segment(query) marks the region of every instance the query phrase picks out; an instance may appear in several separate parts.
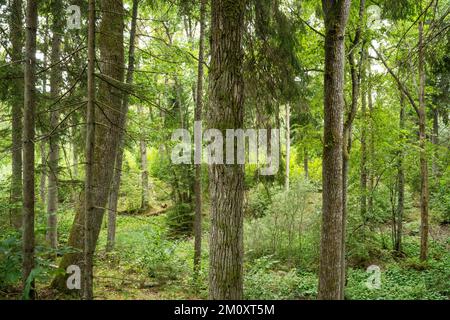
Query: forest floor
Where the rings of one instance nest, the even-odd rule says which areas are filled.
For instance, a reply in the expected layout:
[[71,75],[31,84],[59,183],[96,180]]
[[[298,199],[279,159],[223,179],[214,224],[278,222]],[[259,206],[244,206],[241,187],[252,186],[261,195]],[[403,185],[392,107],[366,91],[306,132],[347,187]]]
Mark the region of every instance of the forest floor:
[[[106,238],[106,225],[101,232],[96,253],[94,291],[96,299],[119,300],[207,299],[208,237],[208,222],[205,218],[202,254],[202,269],[195,282],[192,275],[193,237],[171,238],[167,235],[166,212],[165,207],[159,207],[140,214],[122,214],[118,216],[117,223],[116,246],[114,251],[109,253],[105,252]],[[389,225],[380,230],[381,236],[377,235],[371,239],[373,247],[377,249],[360,261],[349,259],[348,281],[346,291],[346,299],[450,299],[450,225],[433,224],[431,229],[430,258],[427,264],[422,263],[417,259],[418,253],[417,214],[414,210],[405,221],[404,240],[405,256],[395,257],[388,248],[379,249],[389,237]],[[272,255],[255,257],[246,251],[244,287],[246,299],[314,299],[317,292],[317,265],[307,268],[284,261]],[[369,275],[366,271],[367,266],[373,264],[380,265],[382,286],[379,290],[368,290],[366,285]],[[39,299],[71,299],[71,297],[58,294],[48,289],[51,277],[37,280]],[[73,213],[68,212],[60,219],[61,243],[65,243],[73,218]],[[0,299],[17,299],[21,297],[21,290],[13,288],[10,293],[0,294]],[[358,248],[350,242],[349,246],[353,255],[357,255]]]
[[[152,215],[147,213],[142,215],[119,216],[118,221],[116,250],[112,253],[107,253],[103,250],[106,239],[106,230],[102,230],[96,264],[95,292],[98,299],[131,299],[148,300],[171,299],[207,299],[207,270],[208,258],[207,227],[204,232],[202,271],[197,281],[193,282],[192,275],[193,238],[171,239],[166,236],[165,214]],[[367,276],[366,265],[350,267],[348,275],[348,297],[352,299],[450,299],[450,226],[434,224],[430,232],[432,243],[430,250],[430,263],[421,264],[417,259],[408,257],[408,252],[401,258],[381,258],[376,262],[382,269],[382,279],[384,287],[379,292],[367,290],[366,283]],[[244,285],[249,299],[313,299],[317,289],[317,278],[314,272],[302,272],[287,264],[264,258],[247,261],[244,267],[247,275]],[[417,241],[415,212],[405,222],[405,247],[409,248],[410,244]]]

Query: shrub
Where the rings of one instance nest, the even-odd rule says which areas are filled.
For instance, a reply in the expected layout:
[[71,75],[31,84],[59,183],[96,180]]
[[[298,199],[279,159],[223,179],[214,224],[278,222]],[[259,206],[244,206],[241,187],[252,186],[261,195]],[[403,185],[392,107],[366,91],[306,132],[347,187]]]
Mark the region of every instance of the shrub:
[[272,202],[267,209],[267,214],[260,218],[249,221],[245,226],[244,237],[245,235],[245,244],[249,258],[258,258],[263,256],[272,255],[280,260],[290,262],[297,266],[303,265],[312,268],[316,265],[319,243],[319,211],[314,201],[314,196],[311,192],[309,184],[299,181],[293,183],[289,193],[282,189],[277,189],[273,190]]

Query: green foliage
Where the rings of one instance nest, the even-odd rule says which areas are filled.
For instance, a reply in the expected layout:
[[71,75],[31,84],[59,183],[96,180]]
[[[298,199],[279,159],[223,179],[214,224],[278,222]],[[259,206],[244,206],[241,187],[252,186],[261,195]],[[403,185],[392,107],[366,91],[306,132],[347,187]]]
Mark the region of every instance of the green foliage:
[[318,248],[319,212],[316,206],[317,196],[311,192],[311,186],[301,180],[292,183],[289,193],[283,189],[275,187],[270,190],[270,194],[272,194],[272,201],[266,210],[266,215],[248,222],[245,226],[244,237],[245,235],[245,246],[248,251],[248,256],[255,258],[271,255],[283,261],[293,263],[298,266],[303,266],[314,269],[317,262],[318,252]]
[[191,203],[179,203],[169,210],[167,214],[167,218],[166,222],[171,236],[183,235],[187,235],[191,234],[193,229],[194,213],[194,209]]
[[270,192],[268,189],[269,187],[262,183],[260,183],[253,188],[249,190],[247,198],[246,207],[246,214],[251,217],[258,218],[262,217],[266,215],[270,205],[271,201],[271,197]]
[[126,233],[119,233],[116,240],[116,254],[119,262],[125,260],[128,268],[135,269],[145,273],[149,278],[164,279],[172,279],[177,278],[181,271],[186,267],[185,262],[181,260],[174,253],[179,243],[178,241],[170,240],[167,236],[164,226],[164,217],[157,217],[157,223],[148,224],[134,223],[133,217],[121,217],[118,221],[118,229],[126,230]]
[[385,270],[382,270],[381,279],[381,289],[370,289],[366,287],[366,282],[370,274],[360,269],[350,269],[348,273],[348,285],[346,289],[346,298],[354,300],[379,300],[383,299],[392,300],[433,300],[448,299],[448,290],[450,283],[448,270],[442,270],[440,266],[424,271],[419,271],[411,269],[405,269],[395,264],[387,266]]
[[[16,231],[11,231],[1,236],[0,243],[0,289],[7,289],[18,285],[22,278],[21,263],[22,265],[22,255],[21,248],[22,246],[20,234]],[[32,281],[43,283],[47,282],[53,277],[63,271],[58,269],[54,266],[54,262],[51,257],[73,252],[73,249],[62,246],[60,248],[56,249],[49,248],[46,244],[39,244],[39,237],[36,237],[38,241],[35,250],[35,266],[26,281],[25,286],[23,289],[23,298],[28,300]]]
[[439,179],[437,189],[436,188],[432,194],[431,201],[431,205],[440,215],[440,219],[442,223],[450,224],[450,167],[449,165],[443,176]]
[[22,275],[21,272],[21,246],[20,235],[16,232],[6,235],[1,237],[3,238],[0,241],[0,288],[5,288],[17,284],[20,280]]
[[307,299],[314,298],[317,293],[317,279],[315,275],[311,273],[298,273],[294,268],[288,271],[274,270],[272,268],[280,262],[269,256],[265,256],[258,259],[253,260],[245,274],[244,289],[246,299],[259,299],[263,300],[278,299],[282,300],[293,299]]

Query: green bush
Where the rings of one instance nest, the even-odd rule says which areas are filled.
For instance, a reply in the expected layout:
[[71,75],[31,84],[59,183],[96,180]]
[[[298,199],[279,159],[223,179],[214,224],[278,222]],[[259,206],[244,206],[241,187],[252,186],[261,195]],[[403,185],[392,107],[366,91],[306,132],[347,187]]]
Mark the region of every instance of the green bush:
[[15,285],[20,281],[21,277],[21,242],[19,233],[15,232],[7,236],[0,240],[0,288],[4,288]]
[[316,195],[311,192],[310,185],[300,181],[294,181],[288,193],[283,189],[272,189],[272,202],[268,208],[265,216],[252,220],[245,224],[245,229],[244,233],[245,241],[245,246],[248,251],[247,254],[250,259],[258,258],[263,256],[272,255],[278,259],[298,266],[302,266],[314,269],[317,263],[319,239],[320,211],[317,206]]
[[168,212],[166,216],[166,223],[171,237],[174,237],[192,234],[193,229],[194,217],[194,209],[191,203],[178,203],[172,208]]
[[255,218],[259,218],[264,216],[267,214],[271,201],[270,192],[267,187],[263,183],[259,183],[253,188],[249,190],[245,209],[247,216]]
[[119,216],[117,228],[124,231],[117,235],[115,255],[118,255],[119,262],[124,260],[127,268],[142,272],[149,277],[161,280],[175,279],[182,274],[181,270],[186,267],[186,262],[179,258],[175,251],[179,245],[179,241],[170,240],[167,236],[165,229],[164,216],[155,217],[155,222],[150,225],[140,223],[136,224],[135,218]]

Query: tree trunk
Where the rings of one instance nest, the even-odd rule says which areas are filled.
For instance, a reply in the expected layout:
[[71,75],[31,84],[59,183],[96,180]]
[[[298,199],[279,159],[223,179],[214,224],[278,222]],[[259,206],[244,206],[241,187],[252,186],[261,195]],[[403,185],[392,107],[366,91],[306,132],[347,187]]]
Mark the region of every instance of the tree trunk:
[[88,21],[88,81],[87,88],[86,143],[85,187],[84,204],[84,247],[83,254],[84,258],[83,289],[83,298],[87,300],[93,299],[93,263],[94,247],[93,243],[94,233],[93,229],[95,221],[94,212],[95,214],[95,202],[94,197],[95,187],[94,183],[95,149],[96,126],[95,111],[95,54],[95,0],[90,0],[88,6],[89,6]]
[[[118,198],[120,187],[122,171],[123,157],[124,152],[126,123],[129,106],[129,98],[128,94],[124,94],[123,103],[123,116],[121,127],[124,129],[120,131],[119,145],[115,162],[115,170],[111,190],[109,195],[108,214],[108,227],[106,251],[111,251],[114,249],[116,228],[116,220],[118,204]],[[126,84],[132,84],[133,80],[135,65],[135,47],[136,31],[138,11],[139,0],[133,0],[132,16],[130,33],[128,57],[128,65],[126,79]]]
[[[209,299],[232,299],[237,300],[243,298],[243,205],[244,183],[244,166],[237,164],[211,164],[209,168],[211,207],[210,262],[209,277]],[[212,0],[210,84],[209,89],[208,127],[218,129],[225,137],[225,129],[243,128],[244,102],[243,55],[242,40],[244,25],[245,0]]]
[[303,162],[304,172],[305,180],[308,180],[309,178],[309,160],[308,151],[306,147],[304,149],[304,155]]
[[[141,175],[141,210],[147,210],[149,207],[149,175],[148,171],[147,150],[147,145],[144,137],[141,137],[139,144],[140,148],[140,153]],[[143,112],[142,106],[138,105],[138,113],[143,117],[145,117],[144,110]]]
[[[103,78],[99,85],[99,98],[95,100],[95,106],[101,110],[95,112],[95,138],[93,154],[94,161],[89,161],[89,151],[86,159],[87,167],[92,166],[86,174],[86,185],[85,195],[93,197],[84,201],[92,204],[77,210],[68,241],[69,246],[80,249],[87,245],[86,255],[88,255],[87,263],[89,270],[83,274],[88,274],[92,272],[92,258],[99,234],[112,180],[119,141],[120,124],[124,115],[122,105],[122,92],[113,84],[108,83],[108,79],[119,82],[123,82],[124,72],[123,27],[123,0],[101,0],[102,18],[99,32],[100,62],[101,72],[108,78]],[[63,269],[70,265],[83,265],[83,255],[78,252],[64,255],[59,266]],[[56,288],[64,290],[66,276],[62,275],[55,278],[52,284]],[[83,240],[83,226],[87,227],[86,240],[86,245]],[[88,127],[93,127],[94,123],[92,117],[88,121]],[[91,48],[90,60],[94,59],[94,48]],[[89,218],[85,226],[85,210]],[[94,11],[93,3],[90,3],[90,11]],[[92,35],[91,42],[95,31],[91,30]],[[87,283],[90,289],[93,283]],[[91,89],[93,89],[93,77],[92,78]],[[86,140],[92,143],[91,138]]]
[[364,57],[364,48],[361,48],[360,52],[361,52],[359,61],[356,63],[354,52],[359,46],[364,47],[360,45],[360,41],[365,9],[365,0],[360,0],[358,24],[352,46],[349,53],[349,59],[352,87],[352,97],[351,106],[344,123],[343,144],[343,172],[342,170],[343,178],[343,194],[342,232],[341,257],[342,261],[341,266],[341,299],[344,299],[346,280],[346,262],[345,258],[346,254],[346,235],[347,213],[348,176],[350,155],[352,144],[352,126],[357,113],[360,90],[360,86]]
[[428,200],[429,196],[428,183],[428,165],[426,151],[426,117],[425,94],[425,70],[423,36],[423,23],[422,19],[419,23],[419,125],[420,161],[421,183],[421,199],[420,203],[421,211],[421,238],[420,257],[421,261],[427,260],[428,250],[428,235],[429,231],[428,218]]
[[47,154],[46,141],[45,139],[40,142],[41,162],[40,184],[39,188],[39,192],[41,201],[44,208],[46,207],[46,196],[47,190],[46,192],[47,182]]
[[[23,210],[22,234],[23,252],[22,273],[23,271],[23,285],[25,286],[28,278],[34,266],[34,259],[35,241],[34,230],[35,208],[35,149],[34,145],[35,133],[36,91],[35,85],[36,79],[36,37],[38,18],[38,8],[37,1],[27,1],[26,26],[26,43],[25,47],[26,57],[24,77],[24,112],[23,135]],[[33,282],[30,296],[34,298],[34,280]]]
[[290,137],[291,133],[290,126],[290,106],[288,103],[286,106],[286,166],[285,187],[286,191],[289,191],[290,177],[290,162],[291,144]]
[[11,188],[11,204],[10,215],[11,225],[18,229],[22,226],[22,221],[21,203],[22,197],[22,119],[23,115],[22,110],[24,102],[23,101],[24,89],[22,64],[23,33],[22,28],[23,15],[22,12],[22,0],[12,0],[10,20],[9,22],[10,26],[11,54],[11,59],[16,65],[14,69],[11,94],[12,98],[12,121],[11,125],[12,141],[12,165]]
[[[40,154],[41,158],[40,169],[39,194],[42,206],[45,211],[47,200],[47,168],[48,164],[47,153],[47,139],[43,138],[39,143],[40,149]],[[49,41],[48,30],[46,29],[43,41],[43,67],[48,69],[48,53]],[[42,94],[47,100],[47,74],[44,72],[42,75]],[[49,26],[49,19],[50,18],[46,17],[45,26]],[[41,121],[47,121],[47,117],[43,116],[44,120],[41,119]],[[43,129],[41,134],[47,134]],[[43,103],[43,107],[46,107],[45,103]]]
[[325,40],[324,104],[324,139],[323,162],[323,206],[322,229],[320,256],[319,281],[318,298],[327,300],[334,299],[339,299],[341,295],[342,233],[343,185],[342,177],[343,165],[343,120],[344,96],[345,33],[349,12],[350,0],[343,0],[331,2],[324,0],[322,2],[325,18],[326,35]]
[[368,74],[369,84],[367,90],[368,105],[369,111],[369,125],[370,129],[369,142],[369,159],[368,182],[368,207],[367,209],[369,216],[373,216],[374,206],[374,197],[375,179],[374,175],[375,155],[375,135],[374,118],[373,97],[372,99],[371,74],[369,69],[369,76]]
[[[365,233],[365,227],[367,216],[367,190],[368,178],[367,161],[368,157],[367,152],[367,95],[367,90],[362,92],[361,99],[362,114],[361,135],[361,152],[360,175],[360,213],[363,224],[363,236]],[[366,83],[366,89],[367,87],[367,83],[365,77],[361,80]]]
[[403,143],[404,139],[404,135],[403,131],[405,127],[405,108],[404,95],[401,91],[401,107],[399,121],[400,137],[400,148],[397,165],[398,166],[397,181],[397,193],[398,195],[396,213],[396,221],[394,244],[394,250],[399,254],[402,250],[402,231],[403,223],[404,203],[405,183],[405,179],[403,161],[404,155],[405,157]]
[[[436,149],[439,144],[439,111],[438,107],[434,107],[433,110],[433,125],[432,142]],[[437,177],[439,174],[439,169],[438,158],[439,154],[437,150],[436,150],[434,155],[433,158],[432,167],[432,171],[433,177]]]
[[[46,238],[52,248],[57,248],[57,220],[58,198],[58,171],[59,151],[58,138],[57,134],[52,134],[49,138],[49,167],[47,212],[48,216]],[[51,9],[53,13],[53,19],[52,32],[53,36],[51,54],[51,65],[53,65],[50,77],[50,90],[52,101],[56,101],[60,93],[60,88],[62,80],[61,75],[61,69],[58,63],[61,55],[61,46],[63,27],[63,4],[61,0],[54,0],[51,4]],[[50,121],[51,129],[55,130],[59,124],[59,113],[58,108],[52,108],[55,110],[51,112]]]
[[[197,276],[201,268],[201,257],[202,235],[202,182],[201,159],[201,153],[199,153],[200,159],[197,159],[195,166],[195,179],[194,183],[195,203],[194,237],[195,238],[194,249],[194,281]],[[195,121],[202,121],[203,105],[203,98],[204,56],[205,21],[207,0],[201,0],[200,5],[200,28],[199,51],[198,61],[196,105],[194,117],[195,117]],[[194,147],[201,149],[202,147],[201,143],[200,143]]]

